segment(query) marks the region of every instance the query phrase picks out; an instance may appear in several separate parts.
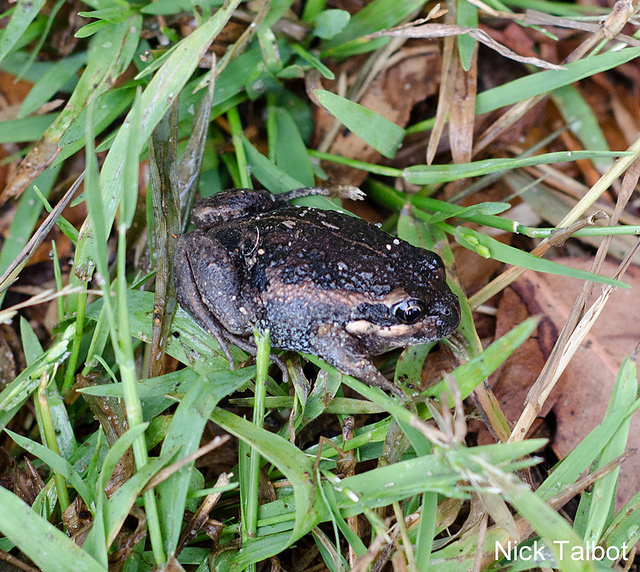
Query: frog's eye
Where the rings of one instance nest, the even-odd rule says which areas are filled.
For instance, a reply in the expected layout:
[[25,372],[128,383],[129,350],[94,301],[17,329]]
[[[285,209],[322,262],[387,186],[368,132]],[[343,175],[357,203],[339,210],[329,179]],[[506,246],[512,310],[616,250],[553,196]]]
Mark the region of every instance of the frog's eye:
[[393,307],[393,315],[402,322],[409,324],[417,322],[424,314],[424,308],[420,301],[412,299],[408,300],[404,300],[400,302]]

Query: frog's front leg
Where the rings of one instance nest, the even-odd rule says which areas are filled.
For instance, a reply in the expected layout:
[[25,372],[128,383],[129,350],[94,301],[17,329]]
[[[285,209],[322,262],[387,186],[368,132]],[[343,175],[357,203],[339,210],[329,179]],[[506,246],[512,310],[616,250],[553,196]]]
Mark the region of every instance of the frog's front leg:
[[217,241],[201,231],[194,231],[181,237],[178,242],[174,258],[175,280],[178,302],[187,311],[217,339],[233,370],[234,362],[227,345],[228,341],[254,354],[255,350],[251,344],[239,336],[248,335],[251,331],[251,324],[255,321],[254,308],[249,304],[243,305],[239,283],[233,263],[224,247]]
[[358,379],[368,385],[380,387],[401,397],[405,397],[400,389],[394,384],[386,379],[375,366],[370,357],[360,346],[357,340],[337,325],[323,323],[318,325],[310,337],[309,342],[314,349],[313,353],[324,359],[328,363],[340,371]]

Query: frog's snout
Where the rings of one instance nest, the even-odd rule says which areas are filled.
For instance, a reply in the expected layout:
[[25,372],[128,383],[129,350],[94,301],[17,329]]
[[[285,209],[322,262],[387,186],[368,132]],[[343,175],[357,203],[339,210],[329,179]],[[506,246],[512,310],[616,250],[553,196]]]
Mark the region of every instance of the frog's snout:
[[457,298],[454,297],[450,300],[436,301],[431,308],[431,315],[437,316],[437,320],[436,325],[438,338],[443,338],[449,335],[458,327],[460,320],[460,307]]

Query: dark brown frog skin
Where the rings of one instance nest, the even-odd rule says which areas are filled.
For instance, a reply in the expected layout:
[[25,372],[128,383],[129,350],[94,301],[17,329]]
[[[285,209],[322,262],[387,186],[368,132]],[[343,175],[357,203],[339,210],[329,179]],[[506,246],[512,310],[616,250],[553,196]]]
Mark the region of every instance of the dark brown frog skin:
[[290,199],[313,194],[329,194],[329,190],[313,187],[274,196],[264,191],[230,189],[198,202],[193,209],[192,218],[197,229],[180,238],[175,255],[175,279],[179,304],[218,339],[233,365],[227,346],[228,341],[255,355],[252,333],[254,326],[263,332],[268,329],[272,347],[317,355],[337,369],[366,383],[399,394],[399,389],[378,371],[370,358],[390,349],[434,341],[446,337],[457,328],[460,317],[460,304],[447,285],[444,266],[436,253],[415,247],[384,232],[374,225],[340,212],[290,205]]

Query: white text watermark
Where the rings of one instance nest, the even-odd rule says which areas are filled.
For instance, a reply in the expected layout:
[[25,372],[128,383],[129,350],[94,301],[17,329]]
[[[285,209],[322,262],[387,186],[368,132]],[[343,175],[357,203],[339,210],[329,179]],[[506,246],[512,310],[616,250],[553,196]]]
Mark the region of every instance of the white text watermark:
[[611,561],[628,560],[630,548],[624,542],[621,547],[613,546],[603,547],[592,541],[587,541],[585,545],[569,546],[569,540],[553,540],[553,546],[556,552],[555,556],[545,543],[539,540],[525,544],[509,541],[505,544],[495,542],[495,559],[504,558],[508,560],[515,560],[540,562],[553,559],[557,556],[561,561],[566,558],[573,561],[596,561],[607,560]]

